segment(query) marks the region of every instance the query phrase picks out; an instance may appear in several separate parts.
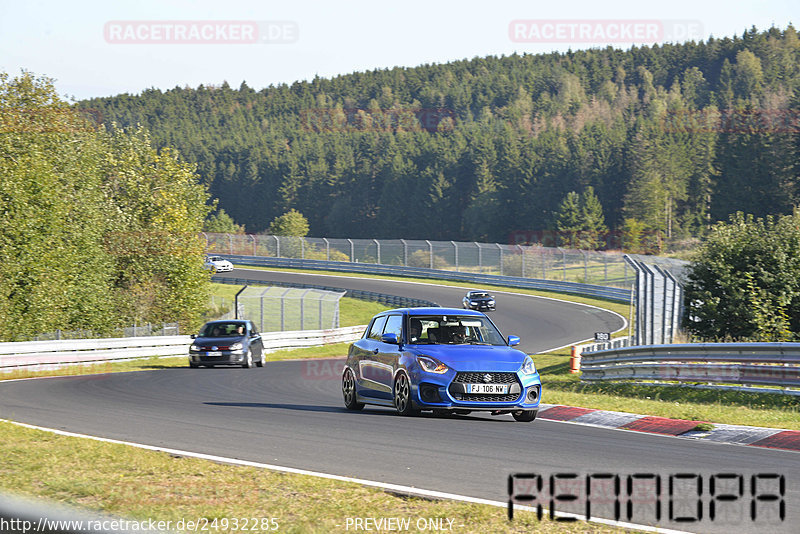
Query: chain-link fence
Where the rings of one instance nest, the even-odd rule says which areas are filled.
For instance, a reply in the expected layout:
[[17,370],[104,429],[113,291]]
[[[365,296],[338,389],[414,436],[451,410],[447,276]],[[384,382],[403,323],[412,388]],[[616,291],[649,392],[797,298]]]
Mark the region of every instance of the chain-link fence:
[[263,287],[249,286],[238,296],[239,316],[254,322],[261,332],[324,329],[339,328],[339,300],[345,293],[341,293],[310,288]]
[[109,332],[104,335],[100,335],[90,330],[73,330],[69,331],[61,330],[39,334],[33,337],[30,341],[41,341],[79,339],[112,338],[139,337],[180,335],[179,323],[146,323],[141,325],[134,325],[127,327],[119,327]]
[[[624,261],[622,253],[568,249],[535,245],[511,245],[490,243],[393,239],[389,240],[368,239],[304,238],[266,235],[205,233],[209,253],[307,259],[417,267],[463,272],[470,272],[600,285],[630,289],[635,280],[634,269]],[[686,262],[662,257],[629,255],[635,259],[640,259],[666,270],[679,278]]]

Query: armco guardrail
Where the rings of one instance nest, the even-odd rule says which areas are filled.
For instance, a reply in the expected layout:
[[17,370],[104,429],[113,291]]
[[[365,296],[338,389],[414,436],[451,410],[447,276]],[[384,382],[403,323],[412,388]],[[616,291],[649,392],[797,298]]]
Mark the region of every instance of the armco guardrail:
[[[0,343],[0,370],[8,370],[16,368],[29,368],[48,365],[66,365],[141,358],[157,356],[188,356],[188,349],[192,339],[188,336],[162,336],[164,337],[99,339],[89,340],[61,340],[38,342],[14,342]],[[284,349],[316,346],[333,343],[350,342],[360,338],[366,326],[362,325],[335,329],[275,332],[262,333],[264,349],[270,351]]]
[[215,275],[212,279],[213,282],[239,285],[261,285],[285,287],[318,289],[327,291],[338,292],[345,292],[345,296],[358,299],[378,302],[392,306],[399,307],[440,307],[436,302],[425,300],[367,291],[320,285],[289,282],[267,281],[252,280],[243,278],[234,278]]
[[480,284],[490,284],[521,288],[533,289],[595,297],[621,302],[630,302],[631,291],[626,289],[578,283],[484,274],[413,267],[304,259],[232,255],[223,256],[238,265],[269,267],[277,267],[344,272],[353,272],[408,277],[425,277]]
[[84,363],[161,356],[174,356],[188,354],[188,347],[191,341],[190,336],[159,336],[155,337],[144,337],[68,340],[37,341],[31,342],[10,342],[0,343],[0,369],[43,365]]
[[658,381],[688,383],[731,384],[749,386],[775,386],[783,388],[800,388],[800,343],[707,343],[640,346],[583,353],[581,357],[581,379],[585,381],[620,380]]

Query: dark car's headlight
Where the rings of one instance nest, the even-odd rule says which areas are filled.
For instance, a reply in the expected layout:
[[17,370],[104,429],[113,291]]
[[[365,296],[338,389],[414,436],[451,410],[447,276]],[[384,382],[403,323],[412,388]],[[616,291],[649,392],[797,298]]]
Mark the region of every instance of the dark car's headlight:
[[444,364],[432,358],[424,356],[417,356],[417,360],[423,370],[427,372],[439,374],[443,374],[448,371],[448,367]]
[[198,345],[192,344],[190,347],[190,351],[200,351],[200,347]]
[[529,356],[527,356],[522,366],[521,370],[522,374],[527,375],[531,375],[537,372],[533,359]]
[[235,351],[240,350],[243,348],[243,344],[240,342],[238,342],[231,344],[230,347],[229,347],[231,351]]
[[488,303],[490,305],[494,305],[495,303],[495,301],[493,300],[489,300]]

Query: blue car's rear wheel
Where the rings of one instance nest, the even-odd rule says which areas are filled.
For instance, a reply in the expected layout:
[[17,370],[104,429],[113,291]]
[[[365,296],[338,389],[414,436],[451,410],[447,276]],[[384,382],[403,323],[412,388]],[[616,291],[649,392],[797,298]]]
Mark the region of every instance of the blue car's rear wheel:
[[394,404],[399,414],[404,416],[415,415],[420,411],[414,407],[411,398],[411,386],[407,375],[403,371],[396,376],[394,387]]
[[348,367],[343,374],[342,381],[342,390],[345,407],[350,410],[360,410],[364,408],[364,404],[356,401],[357,397],[355,387],[355,379],[353,371]]

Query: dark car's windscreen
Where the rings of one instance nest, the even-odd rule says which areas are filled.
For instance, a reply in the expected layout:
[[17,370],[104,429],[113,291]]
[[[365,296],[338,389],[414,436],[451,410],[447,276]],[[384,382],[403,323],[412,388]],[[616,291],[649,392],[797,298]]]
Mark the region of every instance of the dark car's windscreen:
[[506,345],[504,338],[494,325],[486,317],[449,315],[447,316],[410,316],[408,326],[409,342],[417,344],[470,344],[493,345]]
[[240,336],[244,335],[245,329],[244,323],[240,322],[232,322],[228,323],[220,323],[206,324],[200,332],[200,336],[205,337],[227,337]]

